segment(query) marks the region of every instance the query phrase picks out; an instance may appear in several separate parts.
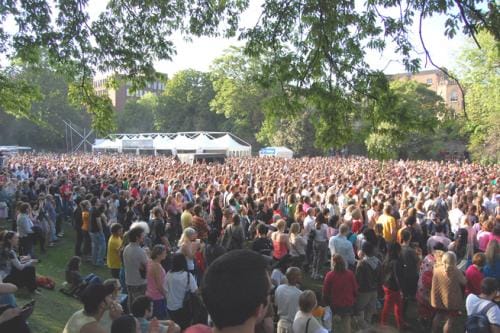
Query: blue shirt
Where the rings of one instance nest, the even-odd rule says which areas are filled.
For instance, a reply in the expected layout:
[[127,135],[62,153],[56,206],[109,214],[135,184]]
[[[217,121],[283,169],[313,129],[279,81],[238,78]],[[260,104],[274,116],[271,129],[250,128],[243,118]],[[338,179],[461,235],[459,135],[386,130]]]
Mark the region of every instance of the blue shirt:
[[331,255],[338,254],[342,256],[345,261],[348,265],[355,265],[355,257],[354,252],[353,245],[346,237],[339,234],[339,235],[331,237],[329,242],[329,246]]

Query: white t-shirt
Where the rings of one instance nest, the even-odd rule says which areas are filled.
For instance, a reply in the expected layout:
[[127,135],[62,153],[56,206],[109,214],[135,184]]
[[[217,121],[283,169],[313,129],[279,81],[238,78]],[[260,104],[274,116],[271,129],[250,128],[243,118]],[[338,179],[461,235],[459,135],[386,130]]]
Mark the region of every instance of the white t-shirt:
[[296,314],[299,310],[299,298],[302,292],[301,290],[294,286],[291,286],[287,284],[282,284],[276,289],[275,296],[275,301],[278,311],[279,318],[286,320],[292,324]]
[[188,275],[189,274],[189,285],[191,293],[197,291],[197,284],[195,279],[192,274],[185,271],[177,272],[171,272],[169,271],[166,276],[167,302],[167,308],[172,311],[179,310],[182,306],[186,291],[187,291]]
[[312,217],[309,215],[307,215],[304,219],[304,223],[303,221],[305,233],[308,235],[313,227],[314,227],[315,221],[314,217]]
[[[480,298],[474,294],[470,294],[466,299],[466,309],[468,315],[479,314],[491,301]],[[500,326],[500,310],[499,306],[493,306],[487,311],[486,315],[490,324]]]

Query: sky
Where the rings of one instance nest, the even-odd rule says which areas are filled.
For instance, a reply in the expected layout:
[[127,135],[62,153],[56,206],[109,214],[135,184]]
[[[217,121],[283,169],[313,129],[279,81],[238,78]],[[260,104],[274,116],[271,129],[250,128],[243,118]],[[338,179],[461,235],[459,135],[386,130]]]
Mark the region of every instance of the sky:
[[[155,64],[156,69],[171,76],[178,71],[190,68],[201,71],[208,71],[213,60],[222,55],[224,51],[233,45],[242,46],[243,42],[239,41],[235,38],[229,39],[208,37],[194,38],[190,41],[186,41],[179,33],[171,37],[178,52],[171,61],[160,61]],[[466,39],[460,32],[451,40],[444,36],[444,26],[445,16],[435,16],[425,19],[423,26],[423,34],[427,47],[431,54],[432,58],[437,65],[449,68],[453,68],[455,64],[455,58]],[[405,71],[404,67],[401,62],[401,56],[394,53],[394,45],[388,44],[383,54],[373,50],[367,50],[366,59],[371,68],[382,70],[387,74],[401,73]],[[260,7],[264,0],[250,0],[250,6],[241,17],[240,25],[244,27],[254,26],[260,14]],[[89,0],[88,8],[91,19],[96,17],[106,8],[107,0]],[[418,21],[411,28],[411,34],[410,38],[418,53],[422,53],[418,33]],[[422,69],[434,69],[429,63],[425,68],[425,58],[421,54],[422,64]],[[356,0],[356,8],[362,6],[365,0]],[[389,10],[382,14],[392,14]],[[16,27],[6,27],[11,29]]]

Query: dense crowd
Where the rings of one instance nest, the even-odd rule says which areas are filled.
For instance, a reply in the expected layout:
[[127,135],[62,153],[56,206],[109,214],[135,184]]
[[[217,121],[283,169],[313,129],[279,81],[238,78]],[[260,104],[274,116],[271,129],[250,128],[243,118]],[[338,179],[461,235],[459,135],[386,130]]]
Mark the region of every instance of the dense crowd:
[[[0,174],[0,219],[13,222],[0,235],[0,330],[23,332],[31,330],[25,322],[31,308],[17,308],[14,292],[20,287],[36,294],[36,267],[38,255],[56,246],[67,228],[72,227],[76,236],[73,256],[69,256],[63,292],[81,300],[83,308],[68,319],[64,332],[208,332],[211,325],[217,333],[236,328],[241,332],[341,332],[392,325],[401,330],[409,327],[407,311],[411,304],[417,305],[420,328],[440,332],[464,332],[463,316],[467,330],[484,325],[493,332],[500,332],[500,309],[497,304],[500,272],[500,191],[498,167],[459,162],[391,161],[382,162],[360,157],[341,157],[289,159],[263,158],[229,158],[222,164],[211,163],[183,164],[169,156],[22,154],[10,157]],[[109,276],[80,275],[80,261],[109,269]],[[322,284],[321,290],[303,290],[305,276]]]

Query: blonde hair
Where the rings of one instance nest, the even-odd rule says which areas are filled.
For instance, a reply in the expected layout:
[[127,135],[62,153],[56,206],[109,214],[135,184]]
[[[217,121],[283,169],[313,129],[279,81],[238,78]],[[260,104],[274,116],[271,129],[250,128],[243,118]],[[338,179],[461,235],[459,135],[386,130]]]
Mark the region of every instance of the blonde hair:
[[194,228],[188,227],[184,229],[182,234],[181,237],[178,242],[178,246],[182,246],[184,244],[188,241],[190,242],[192,237],[197,234],[197,232]]
[[292,223],[290,227],[289,232],[290,235],[294,235],[294,236],[300,232],[300,224],[296,222]]
[[299,299],[299,306],[300,310],[306,313],[310,313],[315,307],[317,305],[317,301],[315,293],[311,290],[305,290],[300,294]]
[[457,262],[456,254],[454,252],[448,251],[443,255],[442,259],[442,263],[452,267],[455,267]]
[[286,226],[286,222],[282,219],[279,219],[276,224],[278,230],[282,232],[284,231]]

